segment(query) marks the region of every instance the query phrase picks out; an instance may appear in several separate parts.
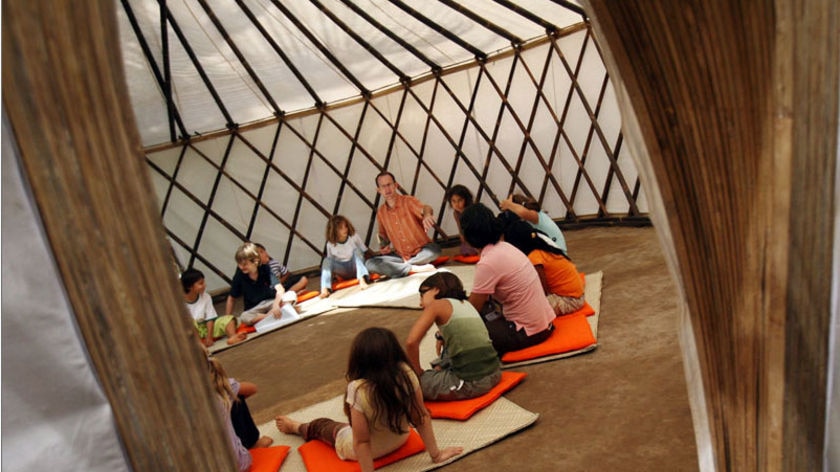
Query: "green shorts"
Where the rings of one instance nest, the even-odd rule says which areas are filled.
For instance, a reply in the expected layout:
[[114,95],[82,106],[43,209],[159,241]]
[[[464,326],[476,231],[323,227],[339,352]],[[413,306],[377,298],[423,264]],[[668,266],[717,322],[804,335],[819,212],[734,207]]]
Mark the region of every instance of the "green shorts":
[[[214,339],[222,338],[226,336],[226,328],[232,321],[236,327],[236,318],[232,315],[223,315],[214,319],[214,325],[212,334]],[[207,335],[207,322],[198,323],[200,322],[194,322],[200,338],[204,339]]]

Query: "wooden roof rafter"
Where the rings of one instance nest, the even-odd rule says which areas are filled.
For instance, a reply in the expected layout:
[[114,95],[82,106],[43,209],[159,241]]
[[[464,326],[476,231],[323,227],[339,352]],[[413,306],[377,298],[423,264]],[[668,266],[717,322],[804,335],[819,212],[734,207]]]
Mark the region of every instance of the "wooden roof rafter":
[[252,81],[253,80],[265,99],[269,104],[275,115],[281,115],[283,112],[271,94],[265,86],[259,76],[254,70],[247,59],[242,53],[214,12],[206,0],[197,0],[200,5],[218,31],[228,46],[237,58],[239,62],[245,69]]
[[343,21],[335,15],[332,11],[327,8],[318,0],[308,0],[314,5],[323,13],[335,24],[355,41],[396,75],[399,77],[399,81],[404,83],[410,81],[410,77],[406,74],[390,61],[359,34],[353,30]]
[[316,107],[321,106],[324,102],[302,73],[272,37],[251,10],[245,4],[243,0],[235,0],[237,4],[245,15],[257,29],[270,46],[292,73],[298,81],[307,91],[314,101]]
[[189,58],[191,63],[198,73],[203,83],[207,90],[211,95],[220,113],[224,116],[226,123],[227,129],[235,129],[237,126],[215,87],[203,67],[183,32],[168,7],[166,7],[165,0],[158,0],[165,12],[166,20],[172,28],[185,52]]
[[391,3],[425,25],[454,43],[468,51],[478,59],[484,60],[487,56],[487,54],[459,37],[421,13],[400,0],[389,0]]
[[[188,133],[184,125],[177,107],[172,98],[168,67],[164,67],[165,71],[162,73],[155,59],[151,49],[141,29],[133,10],[130,5],[128,0],[121,0],[122,5],[134,33],[137,38],[142,51],[163,94],[167,110],[167,120],[171,141],[174,142],[177,140],[174,129],[176,125],[181,133],[181,137],[187,137]],[[164,27],[162,36],[166,39],[165,29]],[[168,45],[163,46],[164,51],[168,51]],[[165,61],[168,65],[168,52]],[[162,20],[160,24],[166,24]]]
[[300,32],[315,46],[346,79],[355,86],[363,96],[370,96],[370,91],[358,79],[300,20],[287,8],[278,0],[270,0],[273,5],[297,27]]
[[391,30],[383,25],[362,9],[349,0],[339,0],[352,11],[382,33],[398,44],[404,49],[409,52],[415,57],[430,66],[432,71],[438,71],[442,69],[440,65],[430,59],[420,51]]
[[465,6],[451,0],[438,0],[439,2],[456,11],[462,14],[471,20],[496,34],[505,38],[513,45],[518,45],[523,43],[524,39],[516,35],[479,15]]

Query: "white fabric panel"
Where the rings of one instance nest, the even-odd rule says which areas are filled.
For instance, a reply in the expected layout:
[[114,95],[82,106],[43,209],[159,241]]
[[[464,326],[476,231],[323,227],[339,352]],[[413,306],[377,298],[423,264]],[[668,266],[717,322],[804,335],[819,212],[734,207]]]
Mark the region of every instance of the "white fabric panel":
[[75,321],[26,184],[22,179],[12,136],[4,115],[2,129],[2,373],[2,468],[4,472],[45,470],[66,471],[116,472],[129,470],[115,429],[110,406],[98,383],[76,329]]
[[[295,271],[320,265],[327,217],[334,212],[348,217],[364,240],[376,249],[374,213],[370,207],[377,197],[374,179],[378,165],[389,168],[403,188],[443,214],[442,229],[451,237],[458,231],[443,197],[454,165],[453,185],[460,183],[473,190],[477,200],[496,208],[486,191],[478,192],[482,180],[497,199],[526,188],[537,197],[543,192],[543,207],[554,219],[566,216],[566,200],[575,192],[574,212],[579,216],[596,215],[600,209],[595,195],[603,194],[610,168],[604,142],[612,152],[621,128],[613,91],[608,87],[598,118],[605,121],[603,140],[592,131],[592,123],[559,58],[547,44],[527,50],[527,65],[534,79],[519,64],[511,86],[522,90],[511,95],[510,107],[504,107],[492,82],[505,91],[513,62],[511,57],[487,65],[489,78],[476,67],[443,76],[435,94],[435,81],[420,83],[407,94],[402,89],[374,98],[367,107],[363,102],[319,114],[303,115],[276,125],[246,131],[234,139],[215,198],[209,203],[210,191],[231,140],[227,137],[199,142],[186,152],[176,181],[212,208],[196,251],[228,277],[233,276],[233,253],[247,231],[255,207],[258,211],[250,238],[266,245],[273,256]],[[194,245],[204,214],[194,201],[176,187],[164,212],[164,224],[178,239]],[[609,183],[608,211],[621,215],[629,212],[626,196],[614,174]],[[552,56],[538,110],[530,129],[530,143],[524,139],[538,91],[534,81],[541,77],[546,57]],[[605,77],[603,67],[580,86],[594,107]],[[565,41],[564,55],[574,68],[586,33],[581,31]],[[637,176],[627,152],[618,159],[631,193]],[[161,162],[178,156],[170,150],[149,156],[161,169],[175,169]],[[200,262],[192,262],[207,274],[210,290],[227,288],[221,277],[209,275]],[[561,138],[552,160],[558,125],[548,110],[552,108],[569,138]],[[577,177],[581,169],[575,157],[581,158],[588,146],[584,167],[592,182]],[[465,114],[476,83],[481,83],[469,121]],[[560,190],[548,179],[537,153],[547,163],[551,162],[551,173]],[[259,205],[256,201],[269,158],[271,165]],[[165,179],[157,178],[155,187],[161,200],[166,190]],[[589,41],[587,54],[596,54],[593,42]],[[219,222],[215,215],[220,215],[235,231]],[[455,162],[458,143],[464,155]],[[565,117],[561,116],[568,100],[571,104]],[[342,190],[342,175],[347,171],[348,178]],[[352,147],[352,138],[358,134],[358,146]],[[300,195],[299,186],[312,201]],[[481,177],[488,159],[487,175]]]
[[[275,111],[270,99],[285,113],[313,107],[317,101],[334,103],[360,94],[360,89],[347,74],[358,80],[365,89],[373,91],[398,83],[398,74],[368,51],[311,2],[281,1],[282,5],[348,70],[344,74],[272,1],[246,0],[243,4],[271,39],[267,40],[235,0],[217,0],[209,2],[209,7],[230,39],[229,44],[197,0],[174,0],[166,2],[172,16],[234,123],[243,124],[272,117]],[[162,93],[123,8],[118,8],[118,20],[131,99],[144,146],[170,141],[168,115]],[[225,129],[227,122],[173,27],[169,25],[167,32],[172,91],[176,107],[189,133]],[[374,19],[422,52],[428,59],[443,67],[474,60],[475,54],[445,37],[390,3],[380,0],[355,0],[355,4]],[[323,6],[379,53],[402,74],[412,78],[428,73],[430,66],[379,31],[338,0],[321,0]],[[407,0],[409,6],[450,32],[487,54],[509,47],[509,41],[441,3],[422,0]],[[522,39],[531,39],[544,34],[544,28],[490,0],[473,0],[462,4],[486,19]],[[158,1],[130,0],[129,5],[161,74],[164,60]],[[516,3],[561,27],[581,22],[580,16],[560,6],[541,0],[521,0]],[[235,52],[243,57],[271,98],[267,98]],[[308,90],[276,49],[288,58],[314,92]]]

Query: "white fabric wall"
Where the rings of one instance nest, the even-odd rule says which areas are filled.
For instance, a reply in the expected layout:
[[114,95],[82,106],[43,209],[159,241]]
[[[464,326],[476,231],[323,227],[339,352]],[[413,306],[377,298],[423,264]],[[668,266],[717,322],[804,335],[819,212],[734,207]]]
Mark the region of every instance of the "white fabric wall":
[[[72,313],[26,182],[22,177],[13,140],[4,113],[2,131],[2,471],[7,472],[56,471],[117,472],[129,470],[115,428],[110,406],[99,385],[79,336]],[[103,255],[90,261],[107,267],[107,259]]]
[[[373,201],[377,197],[374,179],[380,165],[393,172],[404,190],[433,207],[445,233],[454,237],[458,230],[443,196],[454,165],[453,184],[463,184],[492,209],[497,209],[487,190],[479,192],[481,180],[469,166],[481,173],[489,157],[490,164],[484,181],[497,199],[504,199],[512,191],[523,191],[503,163],[515,168],[525,137],[516,120],[528,125],[537,94],[536,87],[524,71],[523,63],[538,78],[549,55],[553,56],[544,90],[546,104],[541,100],[529,131],[535,147],[547,162],[552,156],[558,127],[548,111],[549,105],[559,117],[570,102],[562,127],[569,140],[560,139],[551,169],[567,199],[575,193],[573,209],[578,216],[596,215],[600,209],[596,197],[610,189],[605,205],[610,214],[630,214],[629,202],[615,174],[608,183],[610,164],[605,147],[612,152],[619,141],[621,121],[612,87],[608,83],[597,115],[604,140],[594,133],[581,94],[594,110],[607,73],[594,45],[583,30],[558,40],[558,47],[573,68],[581,57],[581,71],[577,80],[582,94],[574,91],[572,80],[547,43],[524,51],[513,78],[509,104],[496,128],[502,101],[487,76],[480,78],[476,66],[442,78],[463,106],[467,107],[476,84],[480,84],[471,122],[456,101],[431,80],[414,85],[401,113],[402,89],[373,99],[373,106],[363,112],[364,103],[328,110],[329,120],[318,114],[289,119],[281,127],[275,147],[277,125],[243,131],[239,140],[226,137],[197,142],[183,152],[179,147],[146,155],[160,171],[152,171],[153,186],[164,209],[163,219],[166,229],[230,277],[235,267],[233,256],[242,239],[218,220],[226,221],[241,234],[246,235],[269,158],[272,164],[250,239],[265,244],[271,254],[294,271],[319,266],[325,240],[324,231],[329,214],[341,214],[349,218],[363,238],[376,246]],[[522,166],[515,173],[531,194],[539,197],[546,174],[532,146],[526,146]],[[502,90],[506,87],[514,59],[509,57],[487,64],[489,74]],[[566,217],[566,208],[557,190],[548,185],[542,207],[555,219]],[[628,153],[620,153],[616,163],[631,191],[638,174]],[[210,291],[228,288],[226,282],[199,259],[190,264],[205,273]],[[585,160],[584,167],[593,184],[578,177],[579,167],[575,154]],[[459,156],[451,142],[459,143],[465,121],[469,121]],[[299,215],[294,213],[300,196],[297,185],[312,198],[303,198]],[[648,212],[643,190],[637,200],[641,213]],[[221,168],[224,172],[214,198],[210,194]],[[196,199],[212,210],[202,233],[205,212]],[[188,252],[174,243],[181,260],[189,260]],[[350,182],[338,196],[345,168]],[[348,136],[354,136],[361,120],[357,149]],[[172,179],[195,197],[177,188],[169,190]],[[488,138],[494,142],[499,152],[490,152]],[[427,124],[429,108],[437,120]],[[226,162],[223,156],[230,145],[232,150]],[[392,125],[400,134],[395,138]]]

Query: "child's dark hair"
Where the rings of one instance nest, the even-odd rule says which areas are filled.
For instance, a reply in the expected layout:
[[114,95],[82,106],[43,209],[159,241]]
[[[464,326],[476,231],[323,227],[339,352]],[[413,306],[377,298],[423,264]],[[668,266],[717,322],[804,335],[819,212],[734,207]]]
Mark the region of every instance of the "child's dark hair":
[[338,229],[342,223],[346,225],[348,232],[348,236],[352,236],[356,232],[354,227],[350,221],[345,217],[341,215],[335,215],[330,217],[327,223],[326,230],[326,240],[331,243],[334,244],[338,243]]
[[464,207],[472,205],[474,199],[472,194],[469,189],[463,185],[457,184],[450,188],[446,193],[446,202],[449,203],[453,196],[457,196],[461,197],[464,201]]
[[[390,430],[396,433],[406,433],[403,429],[404,419],[408,419],[410,423],[416,425],[422,420],[424,406],[417,402],[412,380],[409,376],[413,374],[408,366],[409,362],[399,342],[393,332],[384,328],[372,327],[359,332],[352,343],[346,376],[348,381],[364,378],[375,414],[371,421],[378,422],[380,417],[384,419]],[[346,400],[344,412],[348,413]]]
[[420,286],[420,290],[436,288],[440,291],[435,295],[435,299],[450,298],[461,300],[466,300],[467,296],[460,279],[454,274],[450,272],[438,272],[424,279]]
[[460,220],[462,231],[467,242],[476,249],[481,249],[488,245],[498,242],[502,235],[503,231],[501,224],[489,209],[483,203],[476,203],[465,208]]
[[522,194],[515,194],[510,198],[513,202],[521,205],[528,209],[539,212],[541,209],[539,204],[534,198],[526,196]]
[[180,274],[180,279],[184,293],[189,293],[193,285],[203,279],[204,279],[204,274],[200,271],[193,268],[189,268]]
[[561,255],[568,258],[562,249],[551,243],[547,239],[543,237],[544,233],[536,229],[527,222],[520,219],[510,223],[504,234],[505,241],[509,243],[517,248],[526,255],[530,254],[533,250],[542,250],[547,252]]

